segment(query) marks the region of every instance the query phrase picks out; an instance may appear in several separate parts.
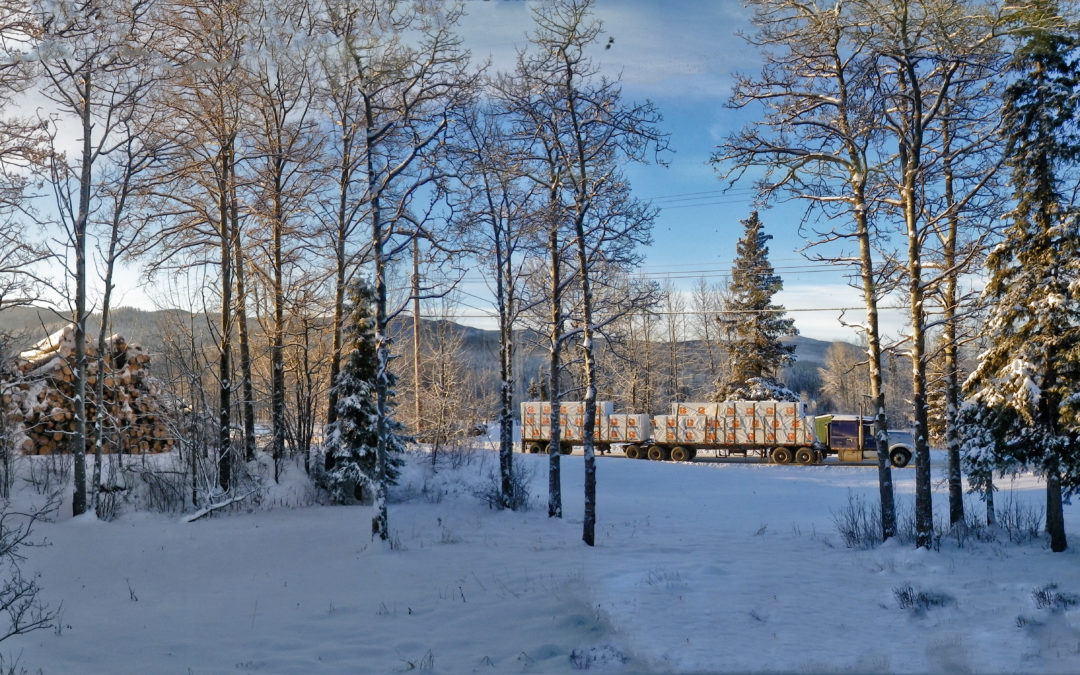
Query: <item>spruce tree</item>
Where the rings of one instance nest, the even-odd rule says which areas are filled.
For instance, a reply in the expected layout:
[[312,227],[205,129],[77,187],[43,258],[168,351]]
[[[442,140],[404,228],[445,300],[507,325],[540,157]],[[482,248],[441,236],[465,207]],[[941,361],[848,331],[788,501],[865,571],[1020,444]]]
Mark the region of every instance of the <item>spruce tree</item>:
[[[1075,185],[1077,160],[1080,156],[1079,102],[1080,46],[1076,30],[1032,28],[1015,55],[1012,67],[1017,79],[1008,87],[1003,108],[1003,124],[1006,135],[1006,163],[1010,167],[1016,205],[1003,241],[986,260],[990,278],[985,293],[992,305],[987,327],[991,339],[966,387],[971,394],[963,415],[966,459],[974,482],[987,485],[994,471],[1032,469],[1045,477],[1047,494],[1046,527],[1054,552],[1066,550],[1062,498],[1080,489],[1080,345],[1080,220],[1065,185]],[[1038,3],[1051,16],[1055,15],[1053,3]]]
[[724,376],[718,380],[714,396],[715,400],[738,399],[779,399],[798,400],[798,396],[778,382],[777,377],[782,367],[794,362],[794,345],[784,345],[780,338],[797,334],[793,319],[786,318],[784,307],[773,303],[773,297],[784,285],[769,261],[767,243],[772,237],[764,232],[758,213],[754,210],[748,219],[740,221],[746,230],[737,244],[727,299],[720,319],[722,335],[727,335],[728,361]]
[[[326,487],[337,501],[361,500],[374,492],[377,480],[376,453],[378,442],[376,390],[377,362],[374,318],[372,311],[374,292],[370,285],[359,280],[350,287],[350,303],[344,337],[348,351],[345,363],[334,384],[337,393],[336,406],[337,417],[330,427],[327,439],[325,455]],[[402,463],[401,453],[407,440],[401,433],[403,425],[391,416],[386,426],[387,478],[389,484],[395,483]],[[393,399],[394,374],[387,372],[389,399]]]

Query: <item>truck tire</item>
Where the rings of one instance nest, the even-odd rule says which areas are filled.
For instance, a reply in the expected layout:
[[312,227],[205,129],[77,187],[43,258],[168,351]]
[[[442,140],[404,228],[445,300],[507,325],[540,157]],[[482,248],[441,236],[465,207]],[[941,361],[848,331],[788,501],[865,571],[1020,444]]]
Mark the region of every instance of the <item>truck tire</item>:
[[564,455],[568,455],[572,453],[573,447],[571,444],[560,444],[560,454]]
[[772,450],[770,457],[772,461],[777,464],[789,464],[793,458],[790,449],[783,447],[777,447]]
[[897,447],[890,451],[890,458],[892,466],[896,468],[905,468],[911,459],[911,453],[908,449],[901,447]]
[[662,447],[658,445],[650,445],[647,451],[648,460],[658,461],[662,461],[669,458],[669,453]]
[[641,447],[635,444],[630,444],[632,445],[627,445],[624,449],[625,456],[630,459],[640,459],[642,456],[642,451]]
[[671,460],[679,462],[689,461],[690,457],[689,451],[685,448],[681,446],[671,448],[670,455]]
[[532,443],[527,446],[526,452],[530,454],[539,454],[543,451],[540,445],[536,443]]
[[801,447],[796,450],[794,457],[796,462],[803,465],[808,465],[814,463],[815,456],[812,449],[805,447]]

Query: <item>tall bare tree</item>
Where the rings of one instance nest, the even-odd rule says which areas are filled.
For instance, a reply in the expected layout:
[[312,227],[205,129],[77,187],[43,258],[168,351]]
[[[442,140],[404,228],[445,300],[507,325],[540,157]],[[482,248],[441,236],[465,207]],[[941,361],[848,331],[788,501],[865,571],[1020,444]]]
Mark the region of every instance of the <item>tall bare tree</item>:
[[[898,210],[906,249],[905,281],[909,305],[909,350],[912,366],[912,402],[915,432],[916,514],[916,547],[930,547],[933,535],[927,412],[928,315],[927,304],[930,292],[956,272],[955,243],[945,234],[946,251],[952,264],[945,275],[928,273],[929,240],[941,219],[964,213],[997,169],[999,162],[982,162],[963,196],[955,194],[951,161],[957,157],[951,147],[956,121],[972,110],[965,90],[980,95],[1002,50],[997,35],[998,18],[980,3],[933,0],[860,0],[853,11],[863,20],[862,34],[873,55],[875,91],[879,101],[877,123],[895,151],[882,173],[892,193],[887,202]],[[936,210],[930,198],[943,168],[946,192],[942,210]],[[981,145],[983,154],[991,150],[992,124],[987,131],[965,142]],[[949,465],[954,473],[951,492],[959,498],[959,453]],[[953,514],[962,520],[961,501],[953,502]],[[947,232],[948,224],[937,229]]]
[[29,227],[32,217],[27,198],[35,183],[35,169],[44,166],[48,151],[47,137],[39,120],[12,114],[17,100],[33,85],[35,63],[28,57],[41,35],[42,29],[25,0],[0,0],[0,111],[0,161],[0,309],[28,304],[38,298],[35,265],[44,261],[48,253],[40,246],[36,246]]
[[[36,55],[44,76],[42,92],[57,108],[50,173],[56,199],[56,214],[66,234],[65,248],[75,260],[71,274],[75,369],[73,387],[74,428],[70,444],[74,457],[73,512],[77,515],[87,510],[86,481],[88,367],[86,324],[88,314],[90,253],[87,243],[92,221],[105,207],[107,189],[124,191],[130,165],[124,156],[134,133],[131,111],[146,92],[147,80],[141,71],[156,17],[153,0],[106,3],[99,0],[85,0],[67,4],[40,3],[36,8],[42,32]],[[76,128],[80,142],[77,150],[69,154],[55,145],[57,134],[69,124]],[[105,219],[122,218],[123,202],[111,202],[122,211]],[[111,173],[105,168],[116,162],[123,168]]]
[[[204,264],[205,256],[216,250],[219,318],[217,378],[218,462],[218,487],[228,492],[232,484],[235,455],[232,439],[232,413],[234,382],[234,336],[237,315],[246,324],[246,312],[237,312],[235,290],[243,303],[247,290],[237,288],[241,229],[238,189],[240,170],[240,137],[244,121],[243,102],[246,80],[242,66],[249,33],[247,0],[175,0],[170,6],[167,21],[170,33],[159,47],[172,66],[168,85],[160,91],[159,104],[169,111],[168,133],[178,150],[165,175],[170,180],[166,189],[157,190],[165,222],[158,234],[158,241],[168,241],[169,246],[157,248],[153,270],[184,262],[185,255],[195,264]],[[246,373],[241,378],[241,385],[250,380]]]
[[[647,160],[650,152],[666,148],[666,137],[657,127],[661,117],[651,103],[632,104],[623,100],[620,83],[601,75],[584,51],[602,37],[601,24],[592,17],[592,0],[560,0],[533,10],[534,31],[528,38],[534,51],[520,55],[516,76],[527,92],[526,124],[535,130],[540,165],[547,168],[538,173],[548,188],[549,248],[552,285],[552,357],[550,366],[552,405],[552,476],[557,476],[558,355],[563,333],[561,255],[568,238],[576,262],[576,281],[580,290],[580,314],[574,334],[580,336],[584,395],[583,443],[585,458],[585,510],[582,539],[590,546],[595,542],[595,457],[593,441],[597,393],[595,347],[599,324],[594,292],[602,268],[616,269],[635,258],[635,246],[648,242],[654,212],[630,198],[628,185],[618,166],[622,162]],[[561,516],[561,489],[553,484],[549,501],[549,515]]]
[[664,299],[663,308],[663,321],[667,346],[668,358],[667,370],[668,382],[668,397],[673,401],[683,400],[684,385],[680,378],[682,361],[681,347],[686,337],[685,332],[685,326],[686,300],[670,279],[666,279],[662,287]]
[[405,307],[391,305],[387,285],[390,266],[410,249],[413,237],[425,235],[431,208],[423,201],[443,176],[438,164],[450,110],[465,104],[471,95],[473,76],[467,72],[467,56],[452,30],[458,17],[457,10],[425,2],[394,2],[386,0],[340,0],[328,4],[335,38],[348,59],[357,114],[361,183],[346,202],[346,212],[357,199],[362,206],[369,234],[375,309],[374,314],[377,367],[376,390],[378,444],[375,483],[375,515],[372,522],[373,537],[389,540],[387,501],[388,482],[386,449],[389,430],[388,381],[390,350],[389,322]]
[[313,80],[315,73],[312,44],[314,29],[308,0],[283,0],[262,4],[252,20],[255,27],[251,52],[245,63],[252,81],[248,106],[255,118],[250,136],[252,194],[248,209],[264,236],[254,238],[261,264],[255,265],[268,289],[272,314],[268,329],[270,348],[271,451],[277,480],[284,452],[287,429],[285,354],[292,288],[303,280],[303,270],[312,258],[303,254],[310,236],[308,211],[317,186],[317,161],[321,150],[314,109],[316,91]]
[[501,495],[504,509],[520,506],[520,496],[514,494],[515,484],[513,473],[515,365],[516,342],[514,328],[519,310],[519,291],[525,271],[523,249],[535,230],[536,222],[532,217],[538,191],[536,183],[523,179],[512,149],[510,132],[502,122],[496,104],[491,102],[465,110],[453,151],[459,162],[459,176],[464,189],[463,203],[460,207],[460,230],[480,260],[494,296],[499,330],[499,444]]
[[755,34],[750,40],[766,59],[759,77],[738,76],[731,102],[734,107],[765,106],[763,117],[727,139],[712,157],[724,177],[735,179],[754,166],[765,170],[757,185],[762,197],[793,195],[826,216],[824,230],[810,234],[812,243],[854,247],[838,255],[826,254],[833,262],[857,265],[866,316],[863,326],[866,340],[877,444],[881,527],[884,540],[896,534],[896,520],[888,445],[879,302],[882,295],[882,263],[875,253],[875,205],[878,199],[879,169],[874,153],[877,141],[874,113],[876,105],[872,56],[865,43],[859,17],[852,15],[849,5],[819,0],[807,3],[790,0],[753,0]]

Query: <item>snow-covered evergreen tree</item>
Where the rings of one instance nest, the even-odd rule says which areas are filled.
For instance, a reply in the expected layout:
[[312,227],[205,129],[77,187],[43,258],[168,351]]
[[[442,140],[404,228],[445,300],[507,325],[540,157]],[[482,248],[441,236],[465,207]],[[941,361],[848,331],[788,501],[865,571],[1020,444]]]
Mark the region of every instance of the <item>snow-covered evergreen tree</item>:
[[727,336],[728,363],[723,376],[717,382],[714,398],[720,400],[736,398],[752,390],[763,394],[775,390],[787,390],[777,380],[780,369],[794,361],[794,345],[784,345],[780,338],[798,334],[793,320],[786,317],[784,307],[773,303],[773,297],[784,285],[769,261],[767,242],[773,237],[765,233],[755,210],[748,219],[741,221],[746,231],[737,244],[728,294],[720,321],[722,334]]
[[[348,351],[345,363],[334,384],[337,391],[337,416],[328,433],[325,450],[326,485],[334,498],[341,501],[366,499],[373,494],[377,478],[378,415],[375,382],[377,366],[374,320],[371,309],[374,301],[374,290],[363,281],[354,283],[350,290],[350,304],[344,337]],[[386,424],[387,480],[391,485],[395,482],[402,462],[401,453],[407,440],[401,433],[403,425],[391,416]],[[394,374],[388,372],[389,401],[393,399]]]
[[[1016,203],[1004,241],[987,258],[990,279],[985,292],[992,305],[987,327],[991,342],[965,386],[971,395],[964,412],[965,457],[972,478],[977,483],[985,485],[995,471],[1029,467],[1046,478],[1047,494],[1046,528],[1054,551],[1066,550],[1062,498],[1080,489],[1080,320],[1080,218],[1069,196],[1076,183],[1076,165],[1080,155],[1080,41],[1075,30],[1032,28],[1014,58],[1013,68],[1017,78],[1007,91],[1002,115],[1007,139],[1006,160],[1011,169]],[[1053,17],[1054,2],[1037,3]]]

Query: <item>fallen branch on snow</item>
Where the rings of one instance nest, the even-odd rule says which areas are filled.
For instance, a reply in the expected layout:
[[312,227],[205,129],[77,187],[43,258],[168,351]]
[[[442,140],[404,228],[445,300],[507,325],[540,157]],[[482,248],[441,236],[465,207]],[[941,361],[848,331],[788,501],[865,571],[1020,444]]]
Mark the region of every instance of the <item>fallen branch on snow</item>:
[[188,523],[198,520],[215,511],[241,501],[258,492],[258,488],[245,494],[234,497],[225,501],[210,505],[198,511],[183,518],[181,522]]

